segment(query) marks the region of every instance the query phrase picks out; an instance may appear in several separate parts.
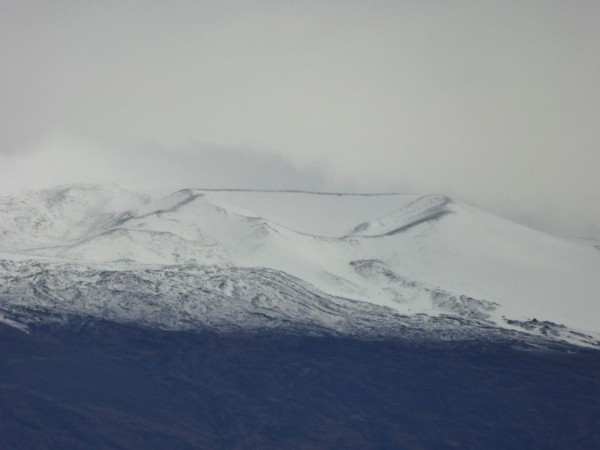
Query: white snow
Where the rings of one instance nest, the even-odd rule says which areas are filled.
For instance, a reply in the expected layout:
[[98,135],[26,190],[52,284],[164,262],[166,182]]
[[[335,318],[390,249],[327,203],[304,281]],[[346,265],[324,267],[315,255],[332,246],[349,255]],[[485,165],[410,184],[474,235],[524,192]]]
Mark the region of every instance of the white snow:
[[15,328],[23,332],[28,333],[29,333],[27,326],[13,320],[5,317],[1,314],[0,315],[0,322],[13,328]]
[[264,267],[284,272],[301,279],[328,294],[390,307],[404,314],[479,314],[503,327],[509,327],[503,317],[515,320],[546,320],[591,333],[600,333],[600,252],[594,247],[578,241],[551,236],[440,196],[391,195],[336,195],[294,192],[183,190],[161,199],[150,200],[148,196],[114,187],[72,187],[0,199],[0,249],[3,259],[45,258],[49,260],[80,261],[89,264],[111,264],[115,267],[131,264],[193,264],[205,266]]
[[340,194],[272,191],[221,191],[203,191],[208,198],[243,207],[257,216],[295,231],[313,235],[331,237],[338,237],[346,235],[358,224],[392,212],[419,197],[413,194]]

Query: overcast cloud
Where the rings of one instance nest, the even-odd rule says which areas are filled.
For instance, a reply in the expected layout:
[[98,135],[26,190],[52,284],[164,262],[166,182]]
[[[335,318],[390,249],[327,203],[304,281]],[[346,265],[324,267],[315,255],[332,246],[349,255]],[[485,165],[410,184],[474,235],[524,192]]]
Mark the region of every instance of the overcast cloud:
[[0,1],[0,190],[82,181],[101,181],[155,187],[250,187],[443,193],[552,232],[600,236],[600,89],[600,26],[600,1],[302,1],[174,2],[152,1]]

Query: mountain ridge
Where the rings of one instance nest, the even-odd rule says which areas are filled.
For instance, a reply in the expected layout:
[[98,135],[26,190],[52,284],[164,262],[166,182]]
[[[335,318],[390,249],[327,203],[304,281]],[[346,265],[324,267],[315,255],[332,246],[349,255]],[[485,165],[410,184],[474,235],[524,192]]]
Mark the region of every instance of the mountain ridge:
[[[420,196],[412,194],[332,194],[291,191],[215,190],[184,189],[158,199],[116,186],[72,187],[0,198],[0,246],[3,261],[25,260],[47,264],[49,272],[62,272],[67,264],[95,267],[110,266],[116,271],[156,265],[167,271],[175,267],[204,267],[270,270],[302,280],[315,294],[370,304],[409,318],[421,314],[438,317],[448,314],[464,320],[539,336],[546,335],[581,345],[597,345],[600,328],[597,299],[600,258],[597,249],[554,237],[451,200],[445,196]],[[0,305],[19,305],[19,283],[10,278],[15,267],[5,263],[2,274],[6,283]],[[178,306],[179,296],[164,294],[164,301]],[[253,309],[252,299],[241,299],[245,308]],[[294,316],[295,323],[302,322],[301,316]],[[538,326],[537,322],[558,325]],[[68,313],[78,313],[76,305]],[[259,272],[246,272],[260,278]],[[63,273],[64,283],[71,279]]]

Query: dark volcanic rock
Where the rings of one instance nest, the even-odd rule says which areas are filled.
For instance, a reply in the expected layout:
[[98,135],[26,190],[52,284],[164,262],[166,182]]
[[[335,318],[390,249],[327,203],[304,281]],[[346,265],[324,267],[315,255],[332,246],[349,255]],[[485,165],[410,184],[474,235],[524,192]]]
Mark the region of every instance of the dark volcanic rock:
[[232,334],[173,332],[81,319],[66,325],[44,325],[28,334],[0,325],[0,448],[15,449],[125,448],[168,449],[282,449],[377,449],[410,448],[419,449],[600,448],[600,352],[574,348],[570,351],[527,351],[492,342],[409,342],[396,339],[368,340],[320,336],[295,336],[272,332]]

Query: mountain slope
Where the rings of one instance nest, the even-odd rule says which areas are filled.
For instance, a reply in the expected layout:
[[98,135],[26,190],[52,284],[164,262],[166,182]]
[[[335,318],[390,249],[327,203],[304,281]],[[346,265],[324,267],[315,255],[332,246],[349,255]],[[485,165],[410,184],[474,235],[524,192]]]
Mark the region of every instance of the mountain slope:
[[[216,325],[265,328],[267,321],[252,322],[260,312],[273,312],[278,327],[302,325],[348,333],[365,332],[366,328],[402,329],[401,317],[459,318],[486,329],[496,326],[508,333],[517,332],[550,337],[584,345],[596,345],[600,330],[600,253],[591,246],[550,236],[441,196],[328,194],[297,192],[223,191],[186,189],[156,200],[118,187],[77,186],[0,198],[0,249],[5,262],[2,267],[2,307],[8,314],[18,305],[119,320],[136,321],[171,328]],[[104,292],[94,284],[102,272],[127,278],[130,290],[107,285]],[[240,291],[239,285],[253,286],[268,303],[261,305]],[[213,311],[204,322],[198,314],[187,322],[181,318],[200,305]],[[363,328],[349,325],[364,314],[394,319],[376,320]],[[217,270],[227,287],[206,290]],[[322,318],[316,312],[323,308],[319,298],[337,306]],[[30,277],[50,283],[42,291]],[[288,280],[264,292],[275,278]],[[155,287],[147,292],[139,277]],[[126,292],[128,309],[118,301]],[[200,282],[184,282],[194,273]],[[149,305],[153,302],[163,305],[159,312]],[[235,294],[225,292],[235,285]],[[178,273],[165,281],[164,275]]]

